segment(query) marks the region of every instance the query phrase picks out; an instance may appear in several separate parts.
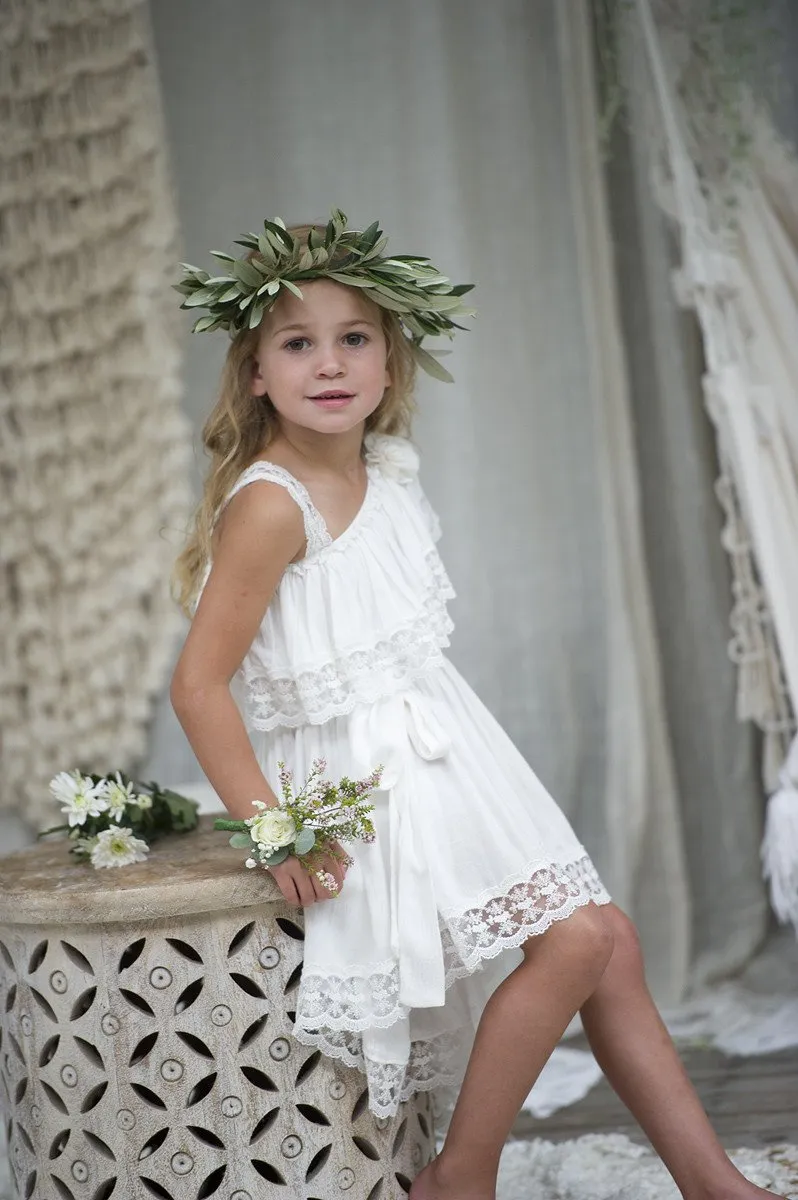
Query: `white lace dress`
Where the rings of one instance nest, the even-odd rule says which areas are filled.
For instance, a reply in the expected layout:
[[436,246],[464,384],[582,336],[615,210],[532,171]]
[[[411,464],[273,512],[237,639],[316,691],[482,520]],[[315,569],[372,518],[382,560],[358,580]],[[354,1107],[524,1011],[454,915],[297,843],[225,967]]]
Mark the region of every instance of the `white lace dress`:
[[593,866],[564,816],[507,736],[444,654],[452,627],[446,603],[454,594],[434,544],[440,530],[418,482],[418,456],[407,440],[375,434],[367,438],[368,489],[362,508],[348,529],[333,541],[305,488],[284,469],[259,461],[243,472],[229,496],[258,479],[284,485],[304,514],[307,556],[288,567],[232,686],[264,774],[277,790],[280,759],[303,781],[314,759],[324,757],[331,777],[362,777],[383,763],[382,790],[375,796],[376,841],[349,847],[355,860],[339,898],[306,909],[304,971],[297,995],[295,1037],[366,1072],[372,1111],[385,1117],[415,1091],[460,1081],[483,1005],[496,986],[520,960],[520,943],[590,901],[609,901]]

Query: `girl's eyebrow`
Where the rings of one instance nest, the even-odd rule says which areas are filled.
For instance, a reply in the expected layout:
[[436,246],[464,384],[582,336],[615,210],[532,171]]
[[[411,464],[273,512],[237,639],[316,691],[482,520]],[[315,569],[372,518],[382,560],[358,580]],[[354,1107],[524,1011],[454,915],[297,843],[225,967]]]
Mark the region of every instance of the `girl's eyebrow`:
[[[280,327],[272,332],[272,336],[277,337],[289,332],[307,332],[311,327],[306,324],[300,323],[292,323]],[[376,324],[368,318],[353,318],[339,324],[338,328],[344,328],[357,325],[367,326],[376,329]]]

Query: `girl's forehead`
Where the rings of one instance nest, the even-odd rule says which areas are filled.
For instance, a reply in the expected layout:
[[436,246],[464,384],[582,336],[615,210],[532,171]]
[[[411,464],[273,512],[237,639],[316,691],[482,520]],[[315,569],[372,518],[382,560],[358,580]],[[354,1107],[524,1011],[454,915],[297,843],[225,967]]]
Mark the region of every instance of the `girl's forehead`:
[[338,323],[349,320],[368,319],[372,321],[379,318],[379,307],[361,294],[360,290],[331,280],[316,280],[299,283],[302,299],[284,290],[264,319],[263,328],[270,331],[288,323],[306,324],[315,323]]

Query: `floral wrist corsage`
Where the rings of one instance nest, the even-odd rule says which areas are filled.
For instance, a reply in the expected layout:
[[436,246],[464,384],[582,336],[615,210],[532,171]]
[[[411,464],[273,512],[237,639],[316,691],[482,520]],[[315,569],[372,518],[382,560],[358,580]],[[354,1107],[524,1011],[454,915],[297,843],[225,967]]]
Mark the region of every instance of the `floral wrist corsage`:
[[339,840],[373,842],[375,836],[374,827],[369,815],[374,810],[367,798],[379,788],[382,772],[381,766],[365,779],[354,781],[344,777],[336,785],[325,779],[326,760],[318,759],[313,762],[309,776],[299,792],[294,794],[293,774],[279,762],[281,795],[275,807],[258,800],[252,802],[257,814],[243,820],[216,819],[215,829],[232,832],[229,845],[249,851],[246,867],[274,867],[294,855],[330,891],[337,891],[336,881],[332,873],[319,868],[324,856],[351,865],[352,860],[338,845]]

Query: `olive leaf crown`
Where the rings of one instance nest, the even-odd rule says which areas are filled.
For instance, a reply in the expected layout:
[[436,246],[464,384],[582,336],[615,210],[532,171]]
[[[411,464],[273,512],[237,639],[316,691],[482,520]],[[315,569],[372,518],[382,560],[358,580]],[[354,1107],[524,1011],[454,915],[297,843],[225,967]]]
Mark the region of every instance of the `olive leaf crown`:
[[475,311],[464,306],[461,298],[474,287],[470,284],[454,285],[424,257],[413,255],[383,256],[387,240],[376,221],[363,231],[347,229],[347,216],[335,208],[323,234],[311,226],[305,240],[291,233],[280,218],[265,221],[263,234],[248,233],[234,243],[247,249],[241,258],[213,250],[212,256],[226,265],[227,274],[214,276],[189,264],[180,264],[185,273],[174,289],[184,296],[181,309],[204,308],[208,310],[193,326],[193,333],[225,328],[232,334],[256,327],[284,289],[301,299],[300,282],[326,278],[348,286],[360,288],[377,304],[396,313],[419,365],[433,377],[451,382],[451,374],[420,344],[425,336],[454,336],[454,330],[466,328],[452,320],[453,315],[473,316]]

